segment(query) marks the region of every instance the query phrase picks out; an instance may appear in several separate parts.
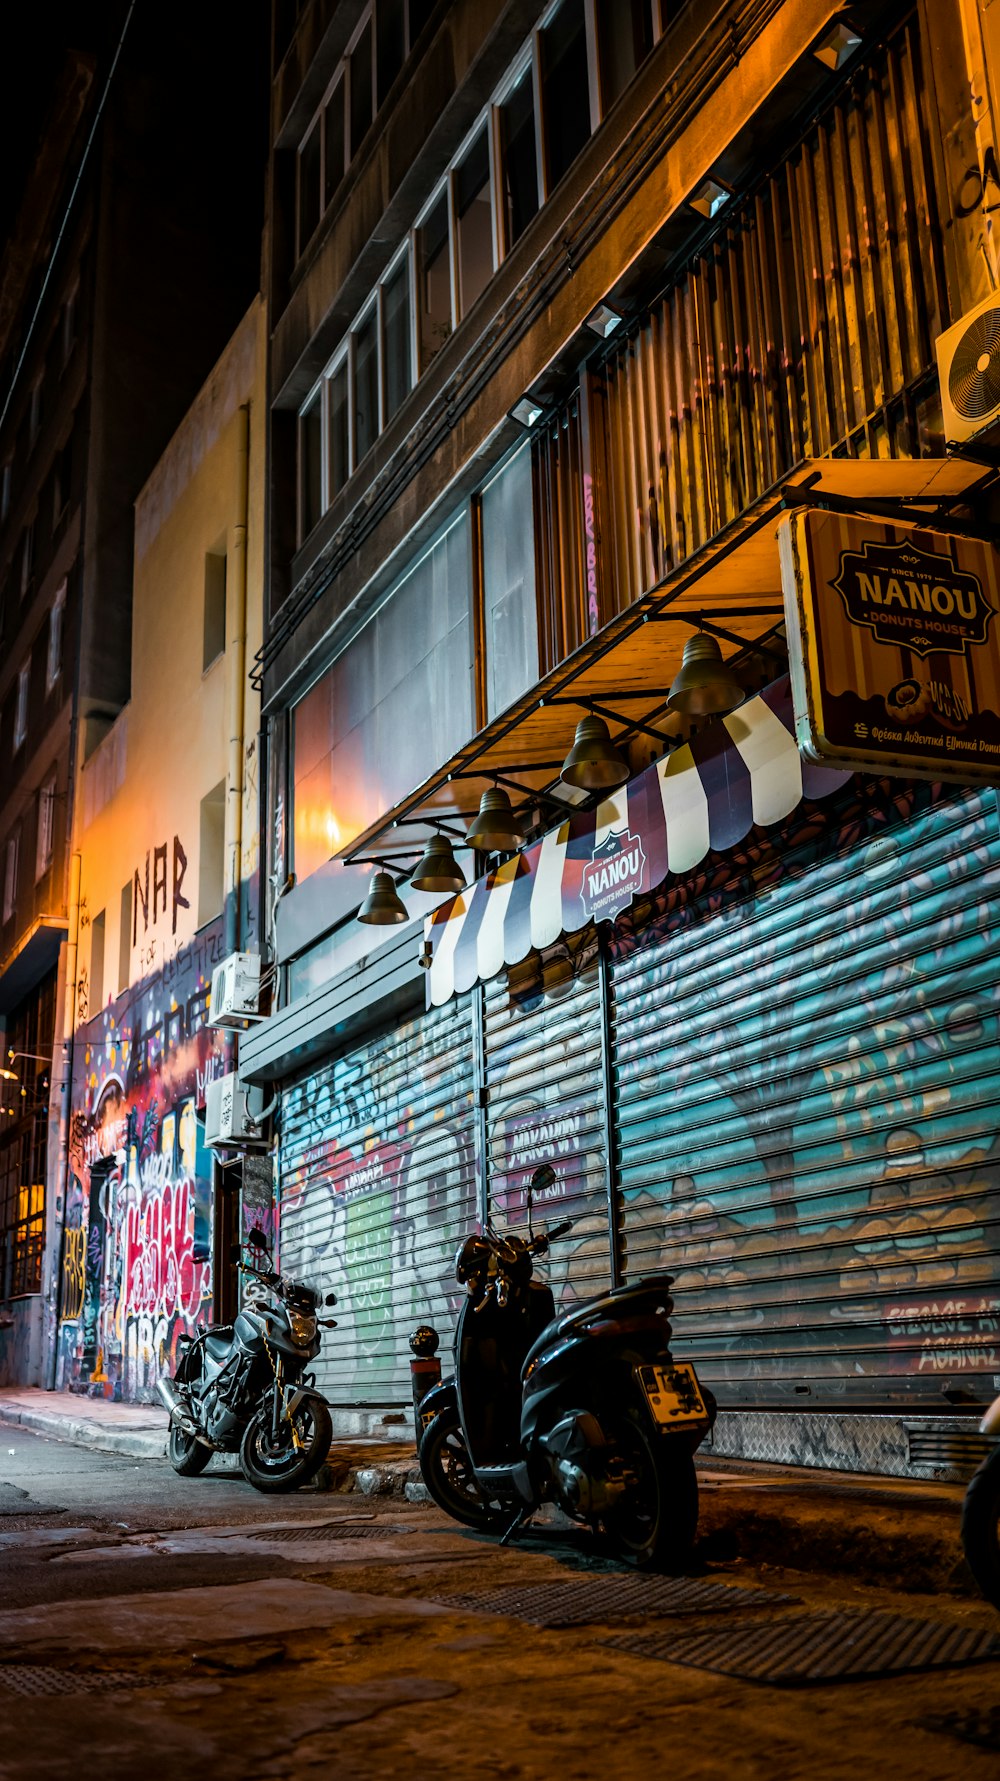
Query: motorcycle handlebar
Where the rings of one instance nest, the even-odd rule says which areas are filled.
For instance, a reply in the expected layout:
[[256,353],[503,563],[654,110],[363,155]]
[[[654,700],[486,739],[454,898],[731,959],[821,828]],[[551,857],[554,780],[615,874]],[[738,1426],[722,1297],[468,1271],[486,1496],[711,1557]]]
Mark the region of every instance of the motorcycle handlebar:
[[549,1241],[560,1237],[570,1232],[573,1227],[573,1221],[568,1219],[559,1223],[546,1233]]

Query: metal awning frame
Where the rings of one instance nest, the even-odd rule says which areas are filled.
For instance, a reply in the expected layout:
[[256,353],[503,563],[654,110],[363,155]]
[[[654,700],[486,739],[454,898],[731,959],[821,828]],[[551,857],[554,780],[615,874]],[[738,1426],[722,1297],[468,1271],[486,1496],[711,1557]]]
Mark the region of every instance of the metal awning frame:
[[[465,829],[478,810],[436,811],[427,801],[458,780],[501,786],[524,799],[513,807],[517,817],[539,805],[562,819],[599,800],[607,793],[558,795],[555,790],[564,760],[506,761],[499,767],[484,764],[483,757],[518,732],[532,712],[554,705],[589,712],[619,726],[613,740],[620,744],[645,734],[668,750],[681,740],[654,725],[668,708],[662,695],[639,716],[625,715],[616,705],[649,700],[649,690],[619,690],[611,696],[574,691],[574,682],[647,624],[682,624],[692,631],[703,630],[737,647],[738,656],[760,651],[782,662],[785,656],[771,642],[784,620],[783,602],[705,604],[705,610],[670,610],[684,594],[782,513],[805,506],[899,524],[916,522],[963,537],[990,540],[991,528],[954,520],[953,513],[998,479],[997,471],[979,466],[979,479],[957,491],[856,499],[818,487],[824,476],[846,460],[807,461],[775,485],[688,559],[665,576],[540,681],[531,696],[522,696],[505,714],[488,725],[450,760],[336,856],[346,864],[373,865],[389,870],[404,881],[416,869],[429,833],[437,832],[464,846]],[[759,619],[773,621],[758,637],[741,636],[719,621]],[[535,787],[513,778],[513,774],[547,773],[556,775]],[[544,825],[537,821],[523,824],[525,842]],[[400,844],[387,851],[381,843],[398,835]],[[419,839],[398,834],[407,830],[420,830]],[[939,460],[919,460],[930,470]]]

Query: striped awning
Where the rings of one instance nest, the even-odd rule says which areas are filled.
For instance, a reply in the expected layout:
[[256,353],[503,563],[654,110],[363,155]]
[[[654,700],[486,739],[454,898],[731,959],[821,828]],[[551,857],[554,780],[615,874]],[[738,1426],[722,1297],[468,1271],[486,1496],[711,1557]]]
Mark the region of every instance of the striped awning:
[[432,913],[424,928],[432,952],[427,985],[428,1003],[435,1006],[557,940],[560,934],[576,932],[592,920],[614,919],[636,896],[650,892],[668,876],[690,871],[712,850],[732,848],[755,825],[767,826],[787,817],[803,797],[822,798],[845,783],[850,774],[811,766],[801,758],[795,742],[789,682],[786,676],[728,716],[710,724],[687,744],[670,753],[592,809],[574,814],[547,835]]

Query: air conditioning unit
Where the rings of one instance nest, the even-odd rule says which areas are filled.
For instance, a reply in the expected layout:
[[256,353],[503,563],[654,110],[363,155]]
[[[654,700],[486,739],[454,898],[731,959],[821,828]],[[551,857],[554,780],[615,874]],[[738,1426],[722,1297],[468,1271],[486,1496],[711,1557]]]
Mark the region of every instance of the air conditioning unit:
[[260,1092],[241,1082],[235,1071],[207,1083],[205,1093],[205,1142],[208,1147],[229,1148],[267,1147],[269,1142],[264,1130],[266,1116],[260,1101]]
[[1000,292],[992,293],[938,338],[936,342],[945,438],[949,444],[961,445],[977,437],[1000,419]]
[[213,969],[210,1007],[207,1024],[212,1027],[241,1029],[249,1022],[260,1018],[259,1011],[261,961],[259,953],[237,952],[230,955]]

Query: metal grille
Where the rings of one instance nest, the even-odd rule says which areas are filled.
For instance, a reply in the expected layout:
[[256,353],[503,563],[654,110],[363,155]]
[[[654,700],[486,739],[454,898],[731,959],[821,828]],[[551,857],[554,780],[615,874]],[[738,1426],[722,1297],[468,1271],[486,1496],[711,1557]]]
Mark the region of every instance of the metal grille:
[[876,809],[882,826],[873,826],[864,791],[831,815],[835,824],[806,863],[790,854],[768,895],[702,910],[677,901],[613,968],[618,1127],[627,1272],[632,1277],[660,1266],[675,1275],[675,1348],[717,1386],[724,1404],[819,1406],[941,1405],[942,1388],[963,1381],[988,1401],[1000,1368],[1000,1176],[996,1135],[1000,1105],[1000,962],[994,925],[1000,861],[993,794],[969,795],[921,808],[902,790]]
[[42,1696],[66,1694],[105,1692],[150,1685],[153,1678],[117,1671],[83,1673],[59,1670],[50,1666],[17,1664],[0,1665],[0,1691],[23,1696]]
[[554,1627],[613,1622],[669,1614],[731,1611],[794,1602],[797,1598],[769,1590],[728,1586],[706,1579],[606,1576],[575,1583],[555,1583],[493,1591],[486,1590],[435,1597],[444,1605],[521,1619],[537,1626]]
[[306,1525],[291,1525],[276,1529],[257,1529],[248,1537],[269,1544],[277,1543],[282,1544],[324,1541],[388,1539],[397,1535],[403,1530],[375,1522],[345,1521],[314,1526]]
[[544,1161],[553,1164],[558,1179],[550,1195],[535,1204],[535,1217],[553,1223],[569,1216],[574,1222],[573,1235],[556,1245],[540,1274],[547,1273],[558,1301],[604,1291],[610,1282],[610,1248],[599,975],[595,964],[574,975],[570,947],[555,947],[529,967],[538,971],[522,993],[517,972],[487,984],[485,1025],[490,1212],[498,1224],[523,1224],[526,1186],[533,1170]]
[[992,1634],[941,1622],[915,1620],[888,1614],[794,1615],[763,1624],[741,1625],[688,1634],[662,1633],[614,1636],[603,1643],[633,1654],[730,1675],[747,1680],[789,1686],[870,1678],[977,1663],[1000,1658],[1000,1640]]
[[608,519],[602,530],[602,574],[608,615],[629,605],[803,458],[841,451],[861,459],[924,455],[941,417],[932,343],[950,320],[941,245],[942,231],[928,148],[933,136],[915,21],[877,52],[784,164],[746,201],[726,211],[725,226],[606,365],[606,450]]
[[476,1220],[473,1026],[470,999],[466,997],[417,1018],[329,1062],[292,1086],[285,1096],[281,1142],[280,1246],[282,1270],[338,1297],[336,1332],[328,1332],[316,1368],[318,1385],[335,1404],[395,1402],[410,1395],[408,1336],[419,1322],[435,1323],[446,1347],[458,1303],[452,1269],[455,1247]]

